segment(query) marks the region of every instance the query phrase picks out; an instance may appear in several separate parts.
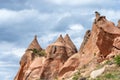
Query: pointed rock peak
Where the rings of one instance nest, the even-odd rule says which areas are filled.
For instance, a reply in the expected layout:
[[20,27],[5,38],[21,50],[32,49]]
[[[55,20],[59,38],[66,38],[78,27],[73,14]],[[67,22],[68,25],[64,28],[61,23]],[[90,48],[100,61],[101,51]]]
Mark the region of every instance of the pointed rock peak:
[[118,20],[118,24],[117,26],[120,30],[120,20]]
[[76,47],[72,41],[68,34],[66,34],[64,38],[65,43],[68,45],[69,45],[73,50],[74,48],[77,53],[77,48]]
[[96,16],[97,15],[99,15],[101,14],[97,11],[95,11]]
[[71,40],[68,34],[66,34],[64,38],[64,40]]
[[37,40],[37,35],[35,35],[34,38],[35,39]]
[[118,23],[120,23],[120,19],[119,18]]
[[33,40],[29,46],[27,50],[29,49],[33,49],[42,50],[42,49],[39,44],[37,39],[37,35],[35,35]]
[[65,42],[61,34],[60,35],[56,41],[54,42],[58,42],[65,43]]

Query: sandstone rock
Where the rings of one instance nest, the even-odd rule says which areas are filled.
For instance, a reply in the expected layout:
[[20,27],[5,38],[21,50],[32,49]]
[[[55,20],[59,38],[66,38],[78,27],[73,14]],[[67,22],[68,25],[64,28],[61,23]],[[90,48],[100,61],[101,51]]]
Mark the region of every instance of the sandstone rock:
[[90,30],[87,30],[84,37],[83,41],[80,47],[79,53],[83,51],[82,50],[87,42],[90,36],[91,32]]
[[[20,68],[15,78],[15,80],[33,80],[37,79],[50,80],[54,80],[55,78],[59,78],[59,80],[63,79],[62,78],[66,79],[71,76],[73,72],[79,68],[83,68],[84,67],[86,71],[82,74],[84,75],[87,74],[87,75],[94,69],[97,64],[114,55],[120,54],[120,29],[117,27],[115,27],[114,23],[107,20],[105,16],[100,16],[99,12],[98,14],[97,12],[96,15],[95,22],[93,23],[92,30],[88,30],[85,35],[83,42],[78,53],[77,54],[77,50],[75,46],[71,40],[68,34],[63,38],[62,35],[53,43],[48,46],[45,50],[46,54],[47,54],[46,57],[39,57],[41,56],[35,57],[35,54],[32,54],[34,49],[37,50],[41,51],[42,49],[39,44],[36,38],[36,35],[35,37],[31,44],[29,46],[25,53],[21,59],[20,64]],[[92,78],[94,78],[100,74],[104,71],[104,68],[98,70],[97,75],[95,70],[93,73],[91,73]],[[89,69],[91,70],[88,70]]]
[[26,73],[26,79],[31,80],[40,79],[40,74],[42,67],[43,63],[44,65],[45,57],[36,57],[31,64],[28,69],[25,73]]
[[35,35],[34,39],[31,43],[27,49],[27,50],[32,49],[42,50],[42,49],[37,40],[37,36]]
[[58,73],[60,69],[68,58],[76,52],[76,48],[72,42],[69,36],[67,34],[63,40],[63,38],[61,34],[60,37],[53,43],[49,45],[46,49],[47,57],[46,61],[45,61],[43,66],[42,67],[41,76],[40,74],[41,79],[48,80],[52,80],[59,75],[58,74]]
[[120,20],[118,20],[118,24],[117,27],[120,28]]
[[22,57],[20,63],[20,68],[15,78],[15,80],[25,80],[26,78],[25,74],[33,60],[34,56],[32,53],[33,52],[29,49],[33,49],[42,50],[42,49],[39,44],[37,40],[37,39],[36,35],[33,40],[27,49],[25,53]]
[[[80,61],[79,60],[80,56],[77,52],[77,54],[75,54],[69,58],[61,68],[59,72],[59,75],[60,79],[67,77],[66,74],[67,75],[66,73],[68,73],[70,76],[69,72],[74,71],[77,66],[78,66]],[[66,75],[64,75],[65,73]]]
[[[117,51],[115,50],[113,45],[117,44],[115,45],[118,47],[118,46],[116,45],[120,43],[115,43],[117,41],[115,40],[117,37],[117,40],[120,35],[120,30],[116,27],[115,26],[112,22],[106,20],[105,17],[100,17],[100,18],[96,23],[95,25],[94,23],[91,31],[91,34],[85,46],[84,47],[84,48],[81,53],[86,54],[90,55],[88,54],[90,54],[92,60],[92,57],[97,56],[99,56],[98,61],[98,62],[104,60],[108,54],[114,53],[112,52],[115,51],[113,52]],[[100,22],[103,21],[102,23]]]
[[55,42],[51,44],[46,48],[47,58],[53,58],[51,59],[59,58],[63,57],[64,58],[63,61],[66,57],[66,60],[68,58],[66,50],[66,45],[64,40],[61,34]]
[[[106,16],[100,16],[96,22],[97,23],[93,23],[92,30],[87,32],[87,33],[83,42],[84,45],[82,46],[81,44],[81,47],[79,51],[80,56],[79,57],[79,58],[74,57],[74,59],[72,59],[75,54],[68,59],[60,70],[59,75],[61,77],[65,76],[63,75],[70,72],[68,71],[73,71],[79,67],[79,68],[87,64],[89,65],[86,66],[90,66],[89,63],[92,62],[93,64],[95,63],[97,63],[101,62],[107,58],[107,55],[115,53],[114,54],[120,53],[119,47],[119,43],[120,31],[113,23],[113,22],[108,21],[105,17]],[[72,65],[73,65],[77,65],[73,67]],[[76,63],[76,61],[78,61],[77,64]],[[76,59],[75,61],[73,60]]]
[[100,17],[100,13],[96,11],[95,12],[95,18],[96,16],[94,23],[96,23]]
[[[66,45],[69,45],[72,49],[71,50],[74,50],[72,52],[67,52],[71,54],[68,54],[68,56],[70,56],[73,55],[74,53],[77,53],[77,49],[76,47],[70,38],[68,34],[65,35],[64,40],[66,44]],[[67,51],[68,51],[68,50]],[[70,51],[70,50],[69,51]],[[73,54],[72,53],[73,53]]]

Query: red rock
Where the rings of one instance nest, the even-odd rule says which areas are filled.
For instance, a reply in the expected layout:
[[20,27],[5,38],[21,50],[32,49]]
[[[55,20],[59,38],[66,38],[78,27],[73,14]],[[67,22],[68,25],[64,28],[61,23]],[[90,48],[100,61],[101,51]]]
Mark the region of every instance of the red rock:
[[[100,16],[100,14],[96,14],[96,18],[93,24],[92,29],[93,30],[88,30],[85,35],[83,42],[80,49],[78,53],[77,54],[77,50],[74,44],[70,38],[68,34],[63,38],[62,35],[53,43],[48,46],[45,50],[46,54],[47,54],[46,57],[34,57],[33,52],[31,49],[36,49],[40,51],[42,49],[39,44],[36,38],[36,36],[30,45],[21,59],[20,64],[20,68],[15,78],[15,80],[33,80],[37,79],[50,80],[55,80],[53,79],[58,78],[60,79],[68,77],[70,73],[75,71],[77,69],[85,66],[86,65],[91,69],[96,65],[94,64],[99,63],[115,55],[120,54],[120,29],[117,27],[115,27],[114,23],[109,21],[104,17],[106,16]],[[91,66],[92,63],[92,68]]]
[[[120,45],[119,47],[120,41],[120,29],[119,29],[116,27],[115,27],[114,23],[111,22],[107,20],[104,16],[100,16],[98,20],[96,21],[98,22],[93,23],[93,26],[91,32],[90,31],[86,33],[85,37],[84,38],[83,44],[82,44],[80,49],[79,52],[80,55],[78,59],[78,56],[74,56],[74,55],[78,55],[79,54],[75,54],[68,59],[60,70],[59,75],[60,78],[64,78],[68,76],[64,76],[64,74],[68,73],[72,71],[73,71],[79,67],[80,68],[84,66],[85,65],[91,66],[88,64],[92,62],[92,64],[99,62],[100,62],[106,59],[108,55],[113,54],[115,54],[120,53]],[[74,64],[74,68],[73,66]]]
[[72,42],[69,36],[68,35],[63,39],[62,35],[60,35],[60,37],[53,43],[46,48],[47,58],[43,66],[42,67],[41,75],[40,77],[45,80],[54,80],[58,75],[58,73],[60,69],[68,58],[76,52],[76,48]]
[[25,74],[28,69],[34,58],[34,55],[32,54],[33,52],[29,49],[33,49],[42,50],[42,49],[39,44],[37,40],[37,37],[35,36],[34,40],[33,40],[27,49],[25,53],[22,57],[20,63],[20,68],[14,80],[25,80],[26,78]]
[[80,60],[79,62],[80,58],[79,60],[80,56],[80,54],[76,53],[78,54],[75,54],[69,58],[61,68],[59,72],[59,78],[61,79],[65,77],[64,74],[66,73],[70,73],[68,72],[73,71],[77,68],[75,67],[78,67]]
[[[64,40],[66,44],[66,46],[71,46],[69,47],[68,47],[66,51],[72,51],[70,52],[66,52],[69,54],[67,54],[69,57],[75,53],[77,53],[77,48],[76,47],[70,38],[68,34],[66,34],[64,38]],[[69,50],[70,49],[72,50]]]

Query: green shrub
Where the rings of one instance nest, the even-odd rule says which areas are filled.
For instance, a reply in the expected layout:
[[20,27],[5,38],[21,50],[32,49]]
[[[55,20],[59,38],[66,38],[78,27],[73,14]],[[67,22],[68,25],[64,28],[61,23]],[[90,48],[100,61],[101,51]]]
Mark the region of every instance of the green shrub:
[[36,56],[46,56],[45,50],[38,50],[34,48],[35,49],[30,49],[28,50],[33,51],[32,54],[34,54]]
[[120,65],[120,55],[117,55],[114,59],[115,65],[116,63],[119,67]]
[[108,79],[112,79],[116,77],[110,73],[106,74],[103,76]]
[[46,54],[45,50],[42,50],[38,52],[39,56],[46,56]]
[[31,50],[33,51],[33,53],[37,54],[39,51],[36,49]]
[[78,70],[74,75],[72,79],[73,80],[78,80],[80,76],[80,71]]

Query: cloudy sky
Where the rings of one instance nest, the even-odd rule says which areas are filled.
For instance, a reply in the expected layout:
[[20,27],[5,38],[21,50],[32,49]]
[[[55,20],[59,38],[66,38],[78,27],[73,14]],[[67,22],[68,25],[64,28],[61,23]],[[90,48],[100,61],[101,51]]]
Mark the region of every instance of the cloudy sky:
[[65,35],[67,32],[71,37],[71,38],[79,50],[80,43],[83,41],[82,40],[84,34],[87,29],[91,29],[92,23],[94,19],[94,12],[97,11],[101,13],[101,15],[106,15],[107,19],[113,21],[117,26],[117,22],[119,18],[120,20],[120,9],[119,4],[120,6],[120,0],[0,0],[0,79],[3,80],[13,80],[14,77],[18,70],[19,66],[19,61],[25,50],[33,39],[34,35],[38,35],[38,40],[43,49],[44,48],[49,44],[51,43],[61,34]]

